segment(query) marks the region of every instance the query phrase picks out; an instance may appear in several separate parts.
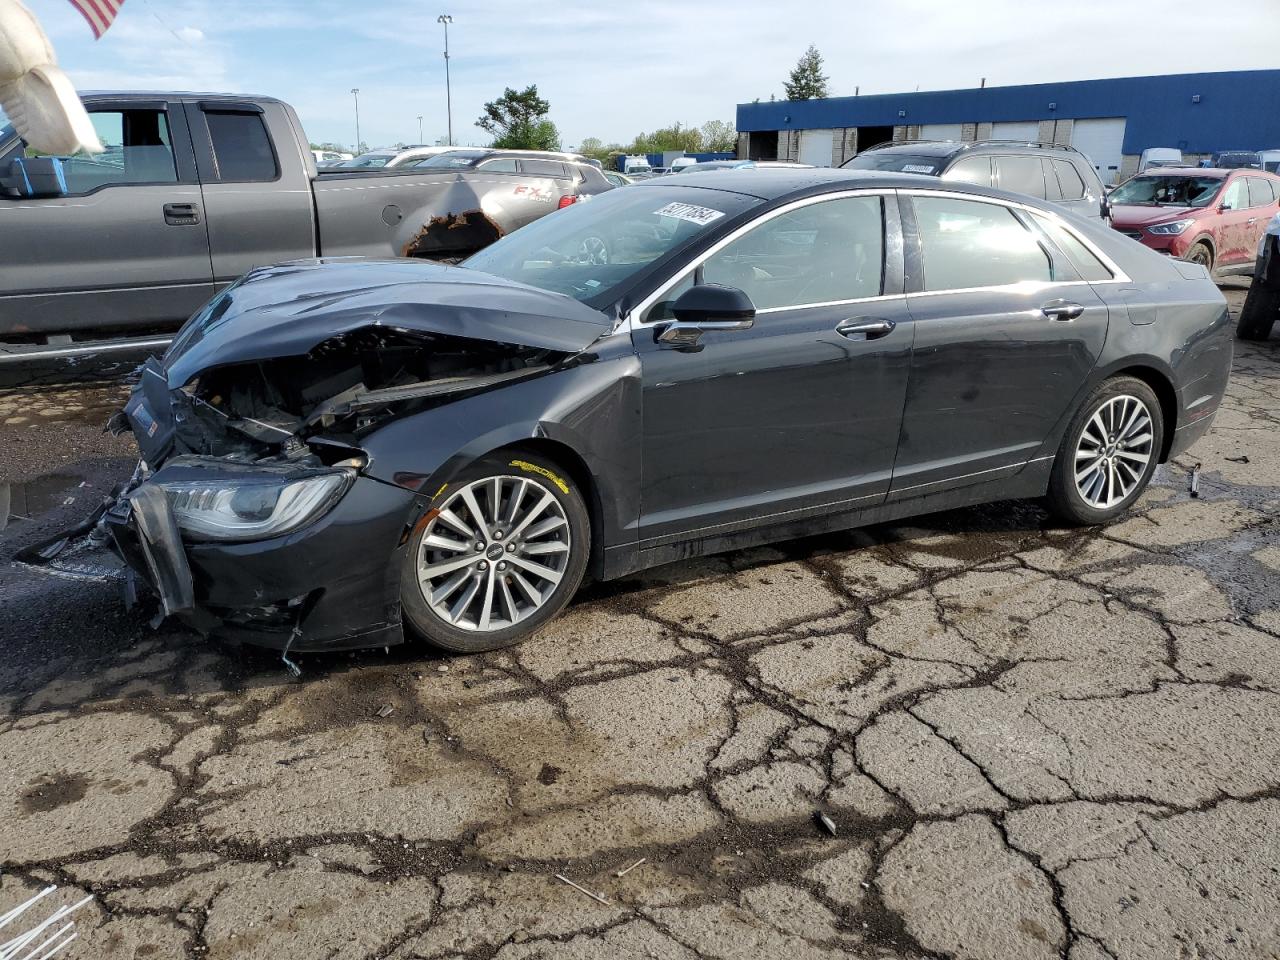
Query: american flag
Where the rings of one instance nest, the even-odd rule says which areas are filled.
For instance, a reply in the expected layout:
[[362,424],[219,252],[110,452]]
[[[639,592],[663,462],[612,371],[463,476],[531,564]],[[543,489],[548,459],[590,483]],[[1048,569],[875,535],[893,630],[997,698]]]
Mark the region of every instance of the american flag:
[[113,22],[124,0],[69,0],[88,22],[94,34],[96,39],[101,38]]

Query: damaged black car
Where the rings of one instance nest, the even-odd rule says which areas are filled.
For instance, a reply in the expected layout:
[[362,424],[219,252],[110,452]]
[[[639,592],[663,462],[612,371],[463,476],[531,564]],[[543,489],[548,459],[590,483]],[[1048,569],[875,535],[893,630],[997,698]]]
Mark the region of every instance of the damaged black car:
[[411,631],[450,651],[490,650],[520,640],[562,610],[587,575],[603,580],[695,555],[1004,498],[1041,497],[1068,523],[1101,523],[1131,506],[1158,466],[1206,432],[1225,390],[1232,345],[1224,300],[1201,267],[1169,260],[1094,224],[1000,191],[896,174],[798,169],[652,181],[569,207],[515,232],[457,267],[407,261],[315,260],[253,270],[189,320],[163,358],[149,361],[115,428],[133,430],[141,456],[135,475],[80,529],[33,550],[28,561],[56,565],[106,543],[159,595],[165,612],[208,634],[300,651],[393,645]]

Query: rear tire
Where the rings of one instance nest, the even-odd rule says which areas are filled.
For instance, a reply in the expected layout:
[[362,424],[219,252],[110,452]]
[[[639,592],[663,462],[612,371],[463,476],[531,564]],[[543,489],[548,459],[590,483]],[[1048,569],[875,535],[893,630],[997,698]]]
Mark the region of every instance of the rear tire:
[[431,643],[453,653],[471,653],[509,647],[537,631],[569,602],[583,579],[591,548],[590,520],[583,499],[567,473],[548,458],[518,449],[493,453],[464,470],[438,493],[410,539],[401,576],[401,606],[407,622]]
[[1190,262],[1199,264],[1205,267],[1212,277],[1214,269],[1214,257],[1212,249],[1209,244],[1203,241],[1198,241],[1192,247],[1185,259]]
[[1147,486],[1159,460],[1164,434],[1163,414],[1157,397],[1148,384],[1134,377],[1122,376],[1109,379],[1098,386],[1077,412],[1068,427],[1054,463],[1046,501],[1050,510],[1060,519],[1072,525],[1095,525],[1108,521],[1128,509]]
[[1280,291],[1266,286],[1259,280],[1254,278],[1237,322],[1237,339],[1248,341],[1264,341],[1268,339],[1280,309]]

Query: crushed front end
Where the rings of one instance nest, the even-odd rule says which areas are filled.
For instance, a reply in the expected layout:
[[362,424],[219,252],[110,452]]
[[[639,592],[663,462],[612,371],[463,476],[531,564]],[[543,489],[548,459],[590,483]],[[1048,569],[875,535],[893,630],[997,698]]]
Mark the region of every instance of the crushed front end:
[[[413,527],[428,506],[425,484],[434,464],[402,478],[372,475],[365,439],[392,421],[558,369],[571,351],[485,339],[485,325],[460,323],[445,305],[431,312],[436,321],[390,326],[342,312],[338,321],[312,301],[293,297],[287,323],[265,323],[262,311],[234,311],[236,291],[256,276],[251,274],[194,317],[162,360],[150,359],[124,408],[108,425],[114,432],[132,431],[141,455],[136,472],[80,527],[24,552],[18,559],[31,564],[84,568],[88,553],[107,546],[134,572],[126,577],[126,596],[140,580],[160,599],[160,617],[175,617],[204,634],[286,650],[334,650],[392,645],[403,640],[399,590],[404,551]],[[246,340],[274,337],[275,356],[246,348]]]

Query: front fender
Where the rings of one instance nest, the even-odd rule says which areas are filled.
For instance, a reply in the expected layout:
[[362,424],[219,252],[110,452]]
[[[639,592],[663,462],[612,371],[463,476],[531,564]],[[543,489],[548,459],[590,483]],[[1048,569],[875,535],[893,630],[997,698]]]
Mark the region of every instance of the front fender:
[[415,488],[429,496],[472,463],[496,449],[532,440],[552,440],[572,450],[589,472],[601,510],[602,527],[594,536],[604,548],[634,541],[639,508],[641,458],[640,365],[633,352],[618,350],[611,356],[443,405],[391,422],[364,438],[361,445],[370,457],[365,473],[386,482]]

